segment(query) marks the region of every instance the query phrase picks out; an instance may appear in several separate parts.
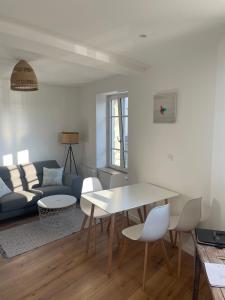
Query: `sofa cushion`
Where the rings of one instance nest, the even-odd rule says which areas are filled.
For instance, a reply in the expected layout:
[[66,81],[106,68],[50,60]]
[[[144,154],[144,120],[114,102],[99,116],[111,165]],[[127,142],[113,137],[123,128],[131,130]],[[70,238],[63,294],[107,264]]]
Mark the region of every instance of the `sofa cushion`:
[[42,185],[43,175],[43,169],[44,167],[49,168],[58,168],[60,167],[56,161],[54,160],[48,160],[46,161],[41,161],[23,165],[20,166],[23,172],[23,176],[24,176],[27,183],[27,189],[30,190],[34,188],[39,187]]
[[38,187],[34,189],[32,189],[32,192],[36,193],[40,195],[40,197],[43,197],[58,194],[64,194],[71,195],[72,191],[71,187],[69,186],[41,186],[43,187]]
[[0,176],[4,182],[8,187],[11,191],[18,192],[23,190],[26,189],[26,184],[25,180],[23,176],[23,172],[21,170],[19,166],[13,165],[11,166],[0,166]]
[[31,192],[25,191],[22,191],[18,192],[13,192],[6,195],[0,198],[0,212],[4,212],[24,208],[30,207],[36,205],[37,201],[40,199],[40,195]]
[[45,168],[44,166],[43,171],[43,179],[42,186],[58,185],[62,185],[63,172],[64,168]]
[[4,182],[0,176],[0,197],[2,197],[12,192]]

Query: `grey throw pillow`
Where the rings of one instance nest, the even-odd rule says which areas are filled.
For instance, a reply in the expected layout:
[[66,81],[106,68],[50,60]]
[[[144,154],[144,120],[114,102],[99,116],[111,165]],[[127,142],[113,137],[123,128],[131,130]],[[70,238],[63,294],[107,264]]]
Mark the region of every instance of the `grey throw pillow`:
[[8,194],[12,192],[4,182],[0,176],[0,198],[3,197],[3,196]]
[[62,185],[63,169],[64,168],[45,168],[44,166],[43,171],[43,179],[42,186],[58,185]]

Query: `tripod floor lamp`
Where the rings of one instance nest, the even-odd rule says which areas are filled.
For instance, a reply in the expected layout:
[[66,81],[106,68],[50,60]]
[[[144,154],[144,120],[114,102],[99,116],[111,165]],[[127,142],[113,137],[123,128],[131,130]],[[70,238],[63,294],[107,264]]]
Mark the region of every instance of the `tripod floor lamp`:
[[79,144],[79,133],[77,132],[62,132],[60,135],[60,143],[69,145],[68,149],[64,166],[64,170],[65,172],[66,168],[68,160],[69,160],[69,169],[70,173],[72,173],[73,165],[75,170],[77,175],[78,175],[78,172],[76,163],[73,151],[72,145],[75,144]]

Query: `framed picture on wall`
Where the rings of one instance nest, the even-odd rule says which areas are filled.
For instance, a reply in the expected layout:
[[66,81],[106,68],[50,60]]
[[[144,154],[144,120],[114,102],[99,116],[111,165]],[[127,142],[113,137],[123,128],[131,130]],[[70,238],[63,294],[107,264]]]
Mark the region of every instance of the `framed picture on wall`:
[[177,92],[167,92],[169,93],[163,92],[165,93],[159,93],[155,95],[154,96],[154,102],[153,117],[154,123],[174,123],[176,122],[177,110]]

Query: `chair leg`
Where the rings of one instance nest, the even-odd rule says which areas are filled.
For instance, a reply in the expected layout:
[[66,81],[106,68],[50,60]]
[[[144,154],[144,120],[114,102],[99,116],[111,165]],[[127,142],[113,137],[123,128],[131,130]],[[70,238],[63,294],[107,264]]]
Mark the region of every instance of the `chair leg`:
[[119,249],[120,241],[119,226],[118,225],[118,215],[115,215],[115,228],[116,238],[118,247]]
[[129,215],[127,210],[126,212],[126,216],[127,222],[127,226],[130,226]]
[[191,236],[194,243],[195,246],[196,244],[196,239],[192,231],[190,231]]
[[147,218],[147,209],[145,204],[143,207],[144,217],[144,222]]
[[94,253],[96,253],[96,218],[94,218]]
[[170,239],[171,245],[173,248],[174,242],[173,237],[173,233],[170,229],[169,231]]
[[141,211],[141,209],[139,208],[137,209],[139,217],[141,223],[144,223],[143,217]]
[[157,247],[157,242],[153,242],[151,246],[148,248],[150,248],[148,252],[148,265],[150,265],[151,259],[151,257],[155,250],[156,245]]
[[177,244],[177,238],[178,234],[176,230],[175,232],[175,238],[173,246],[175,248]]
[[182,232],[178,232],[179,241],[178,250],[178,269],[177,273],[179,279],[181,275],[181,265],[182,249]]
[[155,250],[155,248],[157,245],[156,241],[155,243],[154,241],[151,248],[151,254],[150,252],[151,256],[154,252]]
[[163,238],[162,240],[161,238],[160,242],[162,249],[165,260],[168,270],[169,274],[170,274],[172,273],[171,264],[169,260],[169,258],[167,254],[167,252]]
[[85,215],[82,222],[81,229],[80,227],[80,232],[78,234],[78,238],[80,241],[81,237],[81,236],[84,231],[84,229],[88,219],[88,217],[89,216]]
[[110,217],[107,227],[107,232],[109,233],[110,228],[111,224],[111,219]]
[[128,240],[124,235],[123,239],[123,243],[121,253],[119,260],[119,262],[118,267],[120,268],[122,266],[123,260],[126,252]]
[[147,270],[148,258],[148,242],[145,242],[145,251],[144,260],[144,264],[143,279],[143,290],[145,290],[146,274]]
[[103,231],[103,221],[101,217],[100,221],[101,229],[101,234]]

